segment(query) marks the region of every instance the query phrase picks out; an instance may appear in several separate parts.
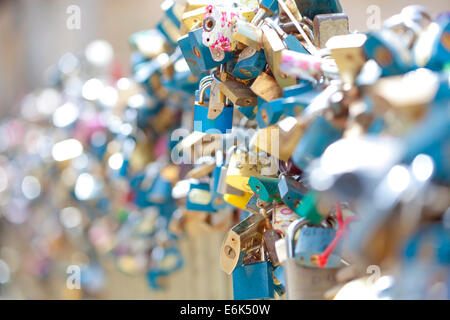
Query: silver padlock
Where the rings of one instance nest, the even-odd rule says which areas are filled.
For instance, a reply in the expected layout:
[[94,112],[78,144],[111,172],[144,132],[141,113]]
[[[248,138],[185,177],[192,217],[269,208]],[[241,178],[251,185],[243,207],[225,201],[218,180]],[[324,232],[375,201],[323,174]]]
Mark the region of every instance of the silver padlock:
[[284,270],[287,288],[287,296],[288,300],[318,300],[325,299],[325,293],[337,284],[336,277],[336,273],[339,268],[320,268],[301,266],[295,259],[294,253],[295,245],[295,235],[302,227],[308,225],[308,220],[301,218],[291,223],[288,228],[286,234],[286,245],[288,258],[284,263]]

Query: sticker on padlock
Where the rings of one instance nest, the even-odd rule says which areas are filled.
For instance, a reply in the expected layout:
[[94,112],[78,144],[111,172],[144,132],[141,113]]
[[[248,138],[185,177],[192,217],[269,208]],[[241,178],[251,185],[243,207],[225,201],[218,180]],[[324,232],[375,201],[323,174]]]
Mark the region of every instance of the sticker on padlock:
[[232,228],[228,233],[222,245],[220,260],[222,269],[226,274],[231,274],[235,268],[243,264],[249,259],[254,258],[255,254],[262,254],[260,253],[262,242],[262,236],[264,228],[265,218],[259,214],[253,214]]
[[298,219],[298,215],[293,212],[289,207],[284,204],[282,204],[274,206],[273,220],[272,225],[273,225],[273,229],[282,234],[283,235],[287,234],[286,233],[287,229],[292,222]]

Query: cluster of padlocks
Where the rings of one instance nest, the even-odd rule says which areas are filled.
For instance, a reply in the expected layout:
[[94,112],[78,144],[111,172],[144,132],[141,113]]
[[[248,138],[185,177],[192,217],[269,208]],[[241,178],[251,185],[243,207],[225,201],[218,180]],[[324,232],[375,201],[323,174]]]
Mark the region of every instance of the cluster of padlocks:
[[[7,139],[2,148],[6,150],[1,172],[22,185],[8,190],[10,202],[6,215],[11,222],[30,225],[29,239],[38,239],[34,253],[36,273],[44,278],[57,246],[63,228],[66,239],[88,253],[83,287],[97,291],[102,274],[98,254],[112,256],[119,269],[128,274],[146,274],[151,288],[161,289],[161,278],[181,268],[184,263],[175,243],[182,235],[197,236],[215,232],[226,232],[222,247],[217,249],[223,271],[232,276],[234,299],[431,298],[450,299],[450,86],[450,14],[444,13],[435,18],[422,6],[409,6],[384,22],[382,29],[363,33],[350,31],[348,18],[338,0],[195,0],[177,1],[167,0],[160,6],[165,15],[155,29],[137,32],[130,37],[132,78],[123,77],[111,64],[111,54],[105,44],[93,43],[83,58],[66,54],[51,73],[49,88],[31,93],[23,102],[21,119],[9,119],[0,126]],[[31,210],[37,212],[32,219],[25,212]]]

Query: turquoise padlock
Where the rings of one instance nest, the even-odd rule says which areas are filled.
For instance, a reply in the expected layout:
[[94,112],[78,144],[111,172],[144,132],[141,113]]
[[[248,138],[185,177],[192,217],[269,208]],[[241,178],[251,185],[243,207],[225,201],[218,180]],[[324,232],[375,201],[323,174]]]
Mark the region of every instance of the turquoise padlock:
[[232,75],[240,79],[247,80],[256,78],[260,74],[264,68],[266,64],[266,60],[265,55],[263,50],[257,51],[249,47],[248,47],[242,51],[237,62],[233,68]]
[[217,134],[221,134],[230,133],[232,128],[233,116],[234,109],[232,105],[225,106],[224,108],[217,118],[213,119],[208,119],[208,103],[209,99],[206,93],[202,94],[203,91],[197,90],[195,94],[196,96],[196,100],[194,108],[194,126],[192,130],[206,133]]
[[274,288],[272,272],[273,272],[271,262],[263,261],[264,262],[259,262],[240,266],[234,269],[232,274],[233,284],[233,294],[234,300],[268,299],[274,298]]
[[196,211],[213,212],[217,212],[213,205],[213,194],[208,183],[191,183],[189,192],[187,196],[186,203],[186,208],[189,210]]

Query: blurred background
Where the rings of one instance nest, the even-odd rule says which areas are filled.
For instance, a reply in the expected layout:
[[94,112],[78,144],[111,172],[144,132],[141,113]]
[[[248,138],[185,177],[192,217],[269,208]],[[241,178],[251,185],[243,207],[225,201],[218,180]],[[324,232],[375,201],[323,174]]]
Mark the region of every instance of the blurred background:
[[[128,38],[132,33],[153,27],[162,16],[160,0],[0,0],[0,114],[0,118],[17,113],[21,99],[29,92],[43,84],[47,69],[67,52],[81,53],[91,41],[98,39],[108,40],[114,49],[114,58],[118,71],[128,75],[130,55]],[[116,270],[110,261],[103,261],[105,269],[106,286],[96,298],[113,299],[163,299],[167,298],[180,299],[231,299],[231,282],[219,268],[218,253],[224,234],[216,234],[207,238],[192,239],[180,242],[181,250],[186,259],[186,267],[168,278],[168,285],[165,291],[150,291],[143,277],[131,277]],[[20,260],[22,252],[32,250],[32,244],[26,242],[11,224],[2,222],[0,232],[0,259],[8,263],[8,273],[0,266],[0,298],[23,299],[68,298],[72,297],[64,290],[66,277],[64,268],[56,268],[49,273],[50,281],[40,281],[29,276],[23,269],[24,262]],[[397,13],[405,6],[411,4],[422,4],[435,14],[449,8],[449,0],[415,1],[397,0],[341,0],[344,11],[349,17],[351,30],[367,30],[367,8],[372,5],[380,6],[381,21]],[[68,16],[67,7],[74,4],[81,8],[81,30],[70,30],[65,26]],[[77,251],[66,248],[60,260],[66,263],[83,259]],[[15,285],[8,287],[8,291],[2,291],[2,282],[9,281],[13,276]]]

